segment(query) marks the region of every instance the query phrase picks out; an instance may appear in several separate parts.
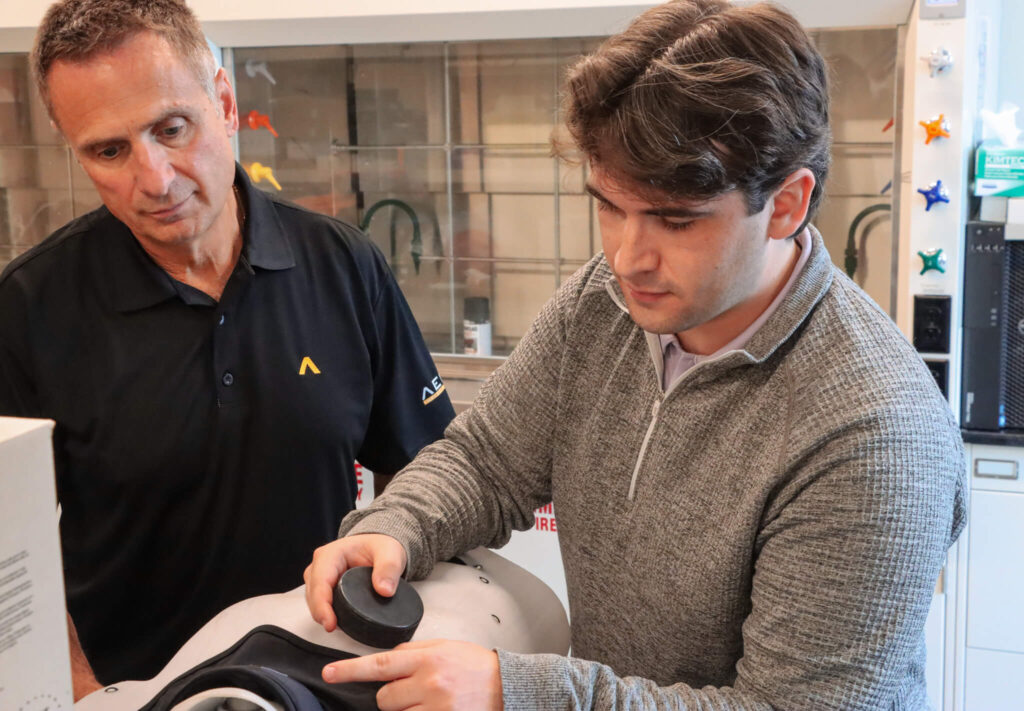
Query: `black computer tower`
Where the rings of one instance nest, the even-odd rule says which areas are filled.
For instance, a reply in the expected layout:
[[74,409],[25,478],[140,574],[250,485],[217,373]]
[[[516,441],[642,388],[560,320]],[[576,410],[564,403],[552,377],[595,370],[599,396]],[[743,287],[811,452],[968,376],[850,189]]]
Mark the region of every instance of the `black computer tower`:
[[963,366],[961,424],[965,429],[994,430],[1024,428],[1024,299],[1024,242],[1005,241],[1005,227],[1002,223],[969,222],[966,227],[963,321]]

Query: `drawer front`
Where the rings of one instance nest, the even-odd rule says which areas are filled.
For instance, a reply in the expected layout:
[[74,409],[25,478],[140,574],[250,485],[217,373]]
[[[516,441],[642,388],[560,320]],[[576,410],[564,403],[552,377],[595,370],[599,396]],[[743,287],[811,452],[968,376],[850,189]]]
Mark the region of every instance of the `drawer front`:
[[1024,654],[1024,494],[983,491],[974,491],[970,499],[969,528],[967,646],[994,650],[1011,651]]
[[966,656],[965,699],[965,711],[1024,711],[1024,655],[983,650],[968,649]]
[[968,445],[969,467],[968,471],[972,490],[982,490],[1024,493],[1024,448],[993,445]]

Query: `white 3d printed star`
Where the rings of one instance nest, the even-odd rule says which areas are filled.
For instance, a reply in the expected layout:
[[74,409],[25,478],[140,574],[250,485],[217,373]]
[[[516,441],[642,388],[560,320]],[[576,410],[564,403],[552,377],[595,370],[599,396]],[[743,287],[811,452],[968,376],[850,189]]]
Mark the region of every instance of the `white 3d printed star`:
[[981,118],[990,133],[994,133],[1001,143],[1007,147],[1015,147],[1021,131],[1016,125],[1015,116],[1019,107],[1011,105],[1007,105],[998,113],[984,109],[980,111]]

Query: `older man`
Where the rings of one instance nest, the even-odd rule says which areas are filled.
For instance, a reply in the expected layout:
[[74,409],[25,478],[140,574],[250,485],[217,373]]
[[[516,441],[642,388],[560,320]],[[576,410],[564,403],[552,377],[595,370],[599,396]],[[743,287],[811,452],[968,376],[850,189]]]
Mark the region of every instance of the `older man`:
[[[352,463],[357,459],[376,472],[394,473],[441,433],[454,414],[446,395],[424,399],[423,390],[440,391],[440,383],[413,318],[381,255],[357,229],[277,200],[253,188],[233,158],[231,138],[238,129],[238,108],[226,73],[216,67],[196,19],[182,0],[63,0],[48,9],[31,56],[40,89],[54,121],[102,197],[105,206],[70,223],[12,263],[0,278],[0,413],[56,419],[55,445],[68,608],[99,682],[152,676],[193,632],[215,613],[241,598],[295,587],[311,549],[331,539],[356,496]],[[85,660],[78,656],[77,695],[95,686]]]

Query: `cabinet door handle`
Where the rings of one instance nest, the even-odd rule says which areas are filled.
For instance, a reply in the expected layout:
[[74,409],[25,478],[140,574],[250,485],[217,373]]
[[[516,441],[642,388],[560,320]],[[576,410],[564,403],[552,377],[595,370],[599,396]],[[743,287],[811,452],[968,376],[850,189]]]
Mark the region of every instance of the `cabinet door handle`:
[[974,476],[977,478],[985,478],[1007,480],[1014,480],[1018,479],[1018,463],[1014,460],[976,459],[974,463]]

